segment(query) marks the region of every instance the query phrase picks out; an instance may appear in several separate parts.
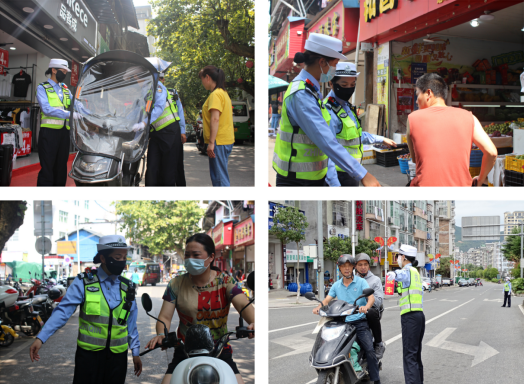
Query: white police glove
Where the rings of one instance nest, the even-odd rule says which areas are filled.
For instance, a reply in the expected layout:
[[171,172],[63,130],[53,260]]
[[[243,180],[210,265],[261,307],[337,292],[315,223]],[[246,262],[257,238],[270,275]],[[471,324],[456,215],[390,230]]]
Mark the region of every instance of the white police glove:
[[77,112],[73,112],[73,119],[81,119],[82,117],[82,115],[81,114]]
[[141,131],[142,130],[145,128],[145,123],[141,122],[140,123],[134,124],[133,129],[132,127],[133,132]]
[[396,276],[396,273],[392,271],[391,271],[387,273],[387,279],[388,281],[395,280]]

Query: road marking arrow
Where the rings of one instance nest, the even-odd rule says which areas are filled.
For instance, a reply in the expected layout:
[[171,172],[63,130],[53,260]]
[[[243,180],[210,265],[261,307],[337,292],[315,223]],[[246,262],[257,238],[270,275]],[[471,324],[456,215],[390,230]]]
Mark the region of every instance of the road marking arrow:
[[472,367],[482,362],[499,353],[499,352],[482,341],[480,341],[479,346],[476,346],[447,341],[446,340],[457,328],[447,328],[436,336],[425,345],[474,356],[471,367]]
[[275,339],[270,341],[283,346],[293,349],[293,351],[283,354],[272,359],[276,359],[293,355],[301,354],[302,353],[311,352],[315,339],[308,338],[303,336],[311,335],[311,330]]
[[503,299],[485,299],[482,301],[493,302],[503,302]]
[[446,299],[442,299],[438,301],[445,302],[455,302],[459,300],[452,300]]

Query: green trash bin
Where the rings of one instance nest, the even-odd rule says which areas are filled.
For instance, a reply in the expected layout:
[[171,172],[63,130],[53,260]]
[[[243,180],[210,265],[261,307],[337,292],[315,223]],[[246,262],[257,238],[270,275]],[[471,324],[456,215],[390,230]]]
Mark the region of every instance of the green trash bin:
[[458,281],[462,278],[458,276],[456,277],[455,278],[455,284],[458,284]]

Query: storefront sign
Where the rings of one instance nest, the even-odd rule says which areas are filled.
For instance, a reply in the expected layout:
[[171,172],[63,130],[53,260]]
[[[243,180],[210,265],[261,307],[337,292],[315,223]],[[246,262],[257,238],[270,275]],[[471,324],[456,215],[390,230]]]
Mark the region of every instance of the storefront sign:
[[68,31],[74,39],[88,49],[91,53],[96,54],[97,30],[97,24],[96,20],[82,0],[32,0],[41,6],[42,10]]
[[280,62],[286,58],[288,57],[289,51],[289,37],[290,37],[289,33],[290,23],[286,21],[286,25],[282,28],[282,31],[280,35],[277,40],[275,54],[276,52],[276,57],[278,62]]
[[[286,262],[297,262],[297,251],[295,250],[286,250]],[[314,262],[315,259],[304,255],[303,250],[299,250],[299,262],[303,262],[306,263],[310,262]]]
[[[271,229],[274,224],[273,219],[274,215],[275,215],[279,208],[284,208],[285,206],[271,202],[268,202],[269,213],[268,224],[268,229]],[[301,210],[299,210],[299,212],[305,215],[305,211]]]
[[79,68],[79,64],[74,61],[72,62],[71,75],[71,85],[72,87],[76,87],[78,83]]
[[410,88],[397,88],[397,115],[409,115],[413,110],[414,90]]
[[387,43],[381,44],[378,48],[377,75],[377,104],[384,104],[386,113],[386,122],[388,121],[389,111],[388,105],[389,73],[389,68],[390,56],[389,58],[390,45],[388,41]]
[[254,225],[253,221],[251,217],[241,222],[234,227],[234,247],[252,244],[254,243]]
[[398,7],[398,0],[364,0],[364,12],[365,22],[369,22],[381,14],[385,13]]
[[427,73],[427,63],[412,63],[411,66],[411,83],[416,85],[416,81],[425,74]]
[[513,52],[505,53],[500,55],[494,56],[492,58],[492,63],[493,67],[496,67],[505,64],[511,65],[518,64],[524,62],[524,51],[515,51]]
[[356,201],[356,213],[355,211],[356,217],[356,221],[355,223],[357,232],[358,231],[362,231],[363,229],[363,201]]
[[0,50],[0,74],[3,74],[4,72],[4,68],[7,68],[9,65],[9,53],[7,50],[1,49]]
[[223,249],[227,246],[233,246],[233,221],[225,223],[221,222],[213,228],[212,237],[215,243],[215,248],[218,250]]
[[322,34],[338,38],[341,38],[342,33],[341,22],[341,14],[340,9],[338,12],[334,11],[330,16],[326,16],[323,20],[323,22],[318,24],[317,28],[311,32]]

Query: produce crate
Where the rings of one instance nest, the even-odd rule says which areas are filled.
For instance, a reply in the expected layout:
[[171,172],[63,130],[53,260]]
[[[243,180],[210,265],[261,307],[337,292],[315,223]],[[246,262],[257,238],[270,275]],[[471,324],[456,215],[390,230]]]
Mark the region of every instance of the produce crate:
[[480,175],[481,167],[469,167],[469,171],[471,176],[473,177],[478,176]]
[[515,155],[508,155],[506,156],[505,165],[505,169],[507,170],[514,171],[520,173],[524,173],[524,160],[517,160]]
[[488,187],[494,187],[494,185],[488,182]]
[[524,186],[524,173],[516,172],[509,170],[505,169],[505,186]]
[[397,158],[401,153],[400,151],[388,151],[386,152],[376,152],[376,161],[378,165],[385,167],[389,167],[398,166],[399,162]]
[[470,168],[473,167],[480,167],[482,163],[483,153],[480,149],[473,149],[471,150],[470,159]]

